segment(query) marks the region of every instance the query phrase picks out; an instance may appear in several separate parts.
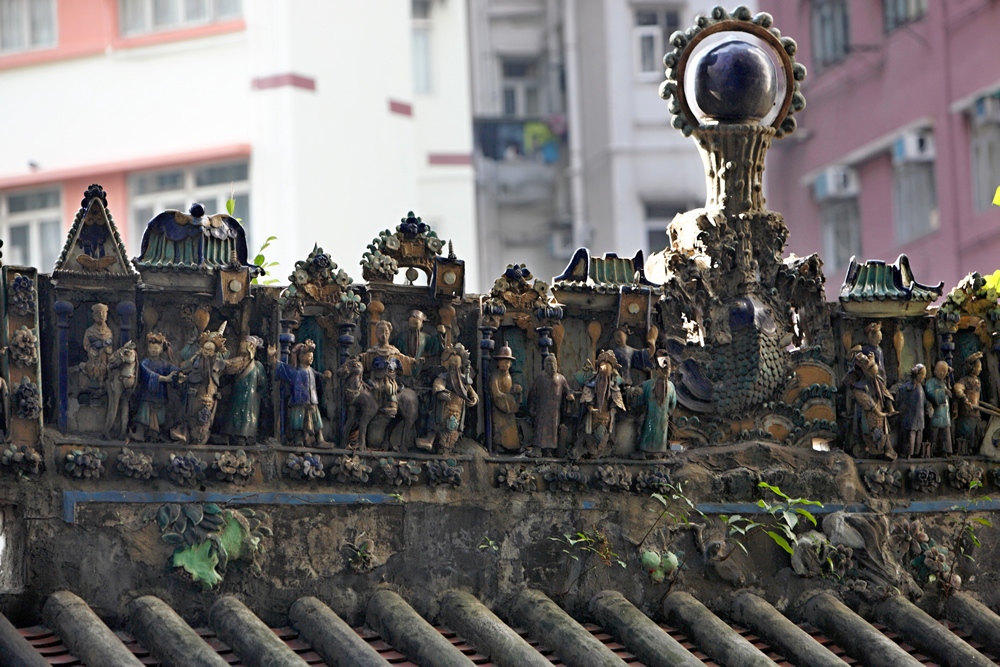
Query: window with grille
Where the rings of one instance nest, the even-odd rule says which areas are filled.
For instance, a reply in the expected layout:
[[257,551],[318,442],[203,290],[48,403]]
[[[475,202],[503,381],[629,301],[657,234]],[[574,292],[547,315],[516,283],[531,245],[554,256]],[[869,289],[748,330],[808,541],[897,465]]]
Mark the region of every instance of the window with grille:
[[236,19],[242,17],[242,0],[119,0],[119,33],[124,36],[133,36],[146,33],[180,29]]
[[38,267],[39,272],[51,272],[62,249],[63,239],[61,200],[60,188],[49,188],[39,190],[12,192],[0,196],[0,235],[4,240],[3,261],[9,265]]
[[939,228],[939,214],[936,193],[935,168],[933,161],[905,161],[894,164],[894,186],[893,190],[895,234],[897,244],[904,244],[915,240]]
[[827,270],[831,272],[846,269],[852,256],[861,255],[860,221],[857,197],[827,198],[821,204],[821,219],[824,248],[823,254]]
[[56,0],[0,0],[0,55],[38,49],[51,48],[57,46],[57,25]]
[[973,124],[971,135],[971,151],[975,210],[979,212],[989,210],[992,206],[993,198],[997,189],[1000,185],[1000,123],[994,122]]
[[850,47],[849,36],[849,19],[848,4],[846,0],[813,0],[811,8],[812,36],[812,53],[814,64],[818,67],[828,66],[841,60],[847,56]]
[[664,7],[644,7],[635,9],[634,16],[633,38],[635,57],[635,70],[638,77],[643,80],[662,80],[664,67],[662,60],[670,35],[680,27],[680,12],[676,8]]
[[234,217],[240,219],[247,232],[248,246],[252,235],[249,219],[250,200],[249,163],[245,161],[212,164],[133,174],[129,178],[130,200],[130,254],[139,255],[141,241],[147,224],[152,218],[165,210],[172,209],[187,213],[192,203],[199,203],[204,206],[207,216],[226,212],[226,202],[231,196],[235,201]]
[[927,0],[883,0],[884,32],[891,32],[908,23],[922,19],[927,11],[928,4]]

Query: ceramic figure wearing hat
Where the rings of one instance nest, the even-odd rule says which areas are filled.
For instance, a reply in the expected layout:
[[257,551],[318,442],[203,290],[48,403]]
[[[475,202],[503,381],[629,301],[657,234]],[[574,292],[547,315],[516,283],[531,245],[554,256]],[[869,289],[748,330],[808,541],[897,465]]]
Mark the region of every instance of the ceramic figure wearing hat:
[[874,358],[880,376],[885,383],[886,378],[886,374],[884,358],[884,354],[880,346],[883,337],[881,329],[882,323],[877,321],[872,322],[865,326],[864,331],[866,335],[866,341],[861,347],[861,352]]
[[111,329],[107,324],[108,306],[98,303],[90,307],[94,323],[86,329],[82,342],[87,358],[80,366],[81,371],[80,386],[81,391],[88,392],[93,396],[105,394],[105,383],[108,373],[108,363],[113,351],[113,334]]
[[852,349],[852,368],[844,380],[855,406],[852,424],[853,452],[856,457],[869,458],[880,455],[893,461],[897,456],[890,442],[887,418],[896,413],[891,410],[891,396],[880,373],[874,353],[865,354],[859,346]]
[[666,350],[658,350],[655,355],[652,373],[653,377],[643,383],[640,387],[630,390],[631,407],[636,410],[645,409],[646,414],[636,453],[632,457],[639,459],[651,457],[661,457],[670,450],[669,427],[670,417],[676,407],[677,398],[674,386],[670,379],[672,368],[670,357]]
[[584,382],[581,398],[581,407],[583,411],[583,424],[582,451],[576,453],[594,457],[605,455],[610,451],[609,444],[613,436],[617,413],[626,411],[621,390],[624,381],[620,373],[621,368],[613,350],[603,350],[597,357],[594,373]]
[[266,385],[266,374],[263,364],[255,359],[256,353],[263,345],[263,341],[257,336],[245,336],[241,342],[237,357],[227,361],[225,373],[234,376],[231,394],[222,433],[229,436],[234,446],[242,446],[255,443],[258,430],[260,404]]
[[380,407],[380,411],[388,417],[394,417],[397,411],[398,403],[397,399],[399,388],[397,377],[402,374],[411,375],[417,364],[417,359],[405,354],[389,342],[392,331],[392,323],[386,320],[380,320],[375,326],[376,343],[358,357],[369,375],[369,381]]
[[923,384],[926,377],[926,367],[922,364],[917,364],[910,370],[910,380],[899,387],[897,397],[900,413],[900,445],[904,458],[908,459],[915,454],[920,456],[925,422],[926,396]]
[[449,453],[461,435],[464,422],[466,408],[475,406],[478,402],[479,398],[473,387],[472,378],[462,370],[469,361],[469,354],[460,343],[443,349],[441,362],[446,370],[434,380],[432,387],[434,404],[434,439],[418,439],[417,446],[423,449],[431,449],[433,442],[437,444],[441,453]]
[[529,454],[531,456],[556,456],[560,438],[560,422],[564,406],[570,401],[575,400],[567,380],[559,371],[557,357],[552,353],[543,358],[543,372],[535,376],[528,398],[529,413],[533,422],[533,447]]
[[171,436],[176,440],[196,445],[205,445],[208,441],[218,404],[220,376],[226,367],[226,363],[220,355],[225,349],[225,340],[223,336],[226,326],[225,321],[217,331],[204,331],[199,338],[200,348],[196,355],[182,363],[179,372],[180,376],[179,381],[187,384],[187,405],[185,422],[171,430]]
[[949,456],[953,453],[952,442],[952,427],[950,405],[952,390],[949,385],[948,378],[950,367],[946,361],[942,360],[936,363],[933,370],[933,377],[926,382],[925,389],[926,398],[931,410],[929,440],[924,449],[924,458],[934,455],[945,455]]
[[516,417],[520,404],[521,386],[512,382],[510,368],[515,359],[509,346],[504,345],[494,357],[497,367],[490,380],[489,387],[492,404],[492,425],[493,443],[500,446],[508,452],[518,452],[520,445]]
[[953,390],[958,409],[958,417],[955,424],[955,437],[959,455],[972,453],[972,449],[982,440],[984,429],[982,414],[1000,416],[1000,412],[995,407],[981,400],[982,388],[980,377],[983,353],[978,351],[965,358],[965,375],[955,382]]
[[[168,339],[162,333],[149,333],[146,337],[146,358],[139,363],[139,402],[133,425],[133,436],[137,441],[156,442],[162,440],[161,429],[164,425],[168,397],[167,386],[172,383],[180,369],[172,363],[172,353]],[[169,361],[161,358],[166,349]]]
[[291,363],[278,361],[277,350],[274,346],[268,347],[268,355],[275,370],[275,377],[288,385],[290,392],[287,416],[288,439],[293,443],[327,445],[323,433],[323,423],[319,407],[319,400],[322,380],[331,378],[332,374],[329,370],[321,374],[312,368],[315,352],[315,344],[311,339],[294,346],[291,351]]

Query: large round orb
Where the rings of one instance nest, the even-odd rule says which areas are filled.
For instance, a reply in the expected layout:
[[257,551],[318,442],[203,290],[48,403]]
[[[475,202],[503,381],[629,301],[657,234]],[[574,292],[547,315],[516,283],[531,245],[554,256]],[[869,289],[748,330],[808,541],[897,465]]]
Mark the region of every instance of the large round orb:
[[760,47],[741,40],[731,40],[712,48],[698,61],[695,73],[695,96],[698,106],[708,118],[724,123],[756,123],[767,115],[775,103],[777,87],[777,75],[772,61]]

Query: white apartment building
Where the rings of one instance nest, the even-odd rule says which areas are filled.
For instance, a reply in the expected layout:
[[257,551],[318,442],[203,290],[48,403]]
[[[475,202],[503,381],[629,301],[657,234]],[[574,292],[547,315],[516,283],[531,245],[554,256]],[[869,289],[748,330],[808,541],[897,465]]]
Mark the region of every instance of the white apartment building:
[[696,14],[709,12],[716,2],[694,2],[611,0],[469,0],[473,112],[475,121],[477,185],[481,284],[488,284],[513,260],[524,262],[534,274],[547,280],[560,273],[575,249],[586,244],[595,253],[614,252],[631,258],[639,248],[647,254],[665,247],[665,228],[676,213],[705,203],[704,172],[694,142],[671,127],[667,106],[657,94],[664,77],[662,58],[672,31],[692,25]]
[[454,245],[457,255],[474,263],[478,247],[475,214],[466,4],[459,0],[378,0],[374,3],[319,0],[3,0],[0,4],[0,114],[5,130],[0,156],[0,227],[5,262],[51,269],[86,186],[95,182],[105,186],[112,214],[131,254],[137,253],[145,223],[158,211],[203,202],[209,213],[221,212],[232,193],[254,250],[269,236],[278,237],[266,254],[282,264],[274,276],[284,282],[293,264],[319,243],[356,279],[361,279],[358,264],[367,244],[383,229],[392,228],[412,209]]

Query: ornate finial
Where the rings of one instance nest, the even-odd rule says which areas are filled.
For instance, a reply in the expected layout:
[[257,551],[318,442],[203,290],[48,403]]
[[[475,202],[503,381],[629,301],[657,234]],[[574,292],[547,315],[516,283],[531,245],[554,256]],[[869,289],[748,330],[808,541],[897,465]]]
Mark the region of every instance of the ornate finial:
[[449,239],[448,246],[448,259],[451,261],[455,261],[457,258],[454,252],[453,247],[453,242]]
[[196,218],[202,218],[205,214],[205,210],[204,205],[199,203],[195,203],[191,205],[189,211],[190,215]]
[[87,189],[81,202],[81,208],[86,209],[92,199],[100,199],[105,209],[109,206],[108,205],[106,194],[102,187],[98,184],[92,184]]
[[[673,126],[688,136],[698,127],[707,123],[761,125],[773,126],[779,138],[794,131],[796,124],[792,115],[805,107],[805,99],[800,90],[800,82],[805,78],[806,68],[794,60],[797,44],[774,27],[771,14],[762,13],[752,16],[748,7],[740,6],[730,15],[723,7],[714,7],[710,17],[696,16],[696,25],[685,32],[676,31],[669,40],[674,49],[664,57],[667,79],[659,88],[662,99],[674,98],[670,106]],[[705,39],[723,33],[722,41]]]

